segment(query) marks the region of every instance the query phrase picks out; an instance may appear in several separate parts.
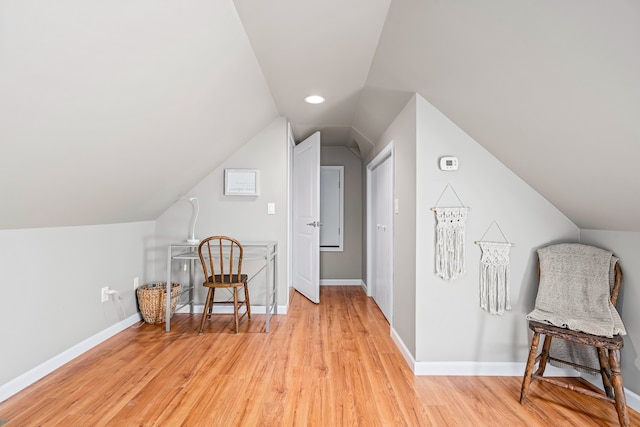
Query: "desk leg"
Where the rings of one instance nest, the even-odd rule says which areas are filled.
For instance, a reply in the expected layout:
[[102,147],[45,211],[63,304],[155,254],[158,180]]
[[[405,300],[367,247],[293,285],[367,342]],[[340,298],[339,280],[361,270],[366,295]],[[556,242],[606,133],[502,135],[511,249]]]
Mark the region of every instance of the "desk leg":
[[270,328],[270,310],[271,312],[270,297],[272,288],[271,269],[270,264],[271,260],[268,245],[266,249],[267,253],[265,254],[266,268],[266,284],[267,282],[265,297],[265,315],[266,317],[265,332],[269,334]]
[[276,280],[278,276],[277,265],[277,245],[275,249],[276,252],[273,257],[273,261],[274,265],[272,279],[272,286],[274,293],[273,303],[274,305],[274,314],[278,314],[278,285],[277,280]]
[[[266,324],[265,330],[268,334],[270,330],[270,318],[273,309],[273,314],[277,314],[278,295],[277,288],[277,246],[273,248],[273,253],[269,253],[269,248],[267,248],[266,261],[266,285],[267,290],[265,298]],[[271,265],[272,261],[273,263],[273,271]]]
[[196,260],[190,260],[190,265],[189,288],[190,286],[189,294],[190,310],[190,314],[194,314],[194,304],[195,292],[195,288]]
[[165,331],[168,332],[170,331],[170,316],[171,298],[171,294],[172,258],[172,250],[170,244],[168,248],[167,267],[166,295],[165,302],[166,302],[165,325]]

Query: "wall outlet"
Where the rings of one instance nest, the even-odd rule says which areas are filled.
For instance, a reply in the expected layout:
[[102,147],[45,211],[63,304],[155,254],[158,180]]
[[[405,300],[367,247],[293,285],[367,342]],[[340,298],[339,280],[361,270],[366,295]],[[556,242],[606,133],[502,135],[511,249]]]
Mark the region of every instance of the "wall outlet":
[[109,289],[108,285],[107,287],[105,287],[101,288],[101,302],[103,303],[108,301],[109,297],[110,296],[106,293]]
[[139,286],[139,279],[138,277],[134,277],[133,280],[133,289],[135,292]]

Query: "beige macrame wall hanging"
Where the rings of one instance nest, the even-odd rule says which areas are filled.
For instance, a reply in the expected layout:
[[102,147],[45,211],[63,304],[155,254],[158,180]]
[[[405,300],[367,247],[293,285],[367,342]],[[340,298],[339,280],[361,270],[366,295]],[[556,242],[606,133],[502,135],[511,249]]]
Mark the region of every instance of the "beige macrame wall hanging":
[[[510,301],[510,265],[509,254],[512,243],[508,242],[502,231],[496,221],[493,221],[481,239],[481,241],[474,242],[479,245],[481,250],[480,269],[480,307],[491,314],[501,315],[507,310],[511,310]],[[482,241],[487,232],[495,224],[505,240],[504,242]]]
[[[436,249],[435,271],[438,276],[446,280],[453,281],[465,274],[465,224],[469,208],[464,206],[459,207],[435,207],[431,209],[435,212],[436,222]],[[448,183],[436,204],[437,205],[447,189],[451,189],[462,206],[463,204],[454,189]]]

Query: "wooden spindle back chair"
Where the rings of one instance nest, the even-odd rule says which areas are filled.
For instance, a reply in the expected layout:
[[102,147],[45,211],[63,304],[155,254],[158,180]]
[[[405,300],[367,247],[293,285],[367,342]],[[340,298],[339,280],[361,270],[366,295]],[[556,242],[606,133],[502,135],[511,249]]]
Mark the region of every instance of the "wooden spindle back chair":
[[[249,320],[251,318],[250,301],[247,279],[247,275],[242,273],[243,247],[237,240],[226,236],[212,236],[204,239],[199,245],[198,252],[203,269],[204,279],[203,286],[209,288],[206,298],[199,331],[199,335],[203,333],[206,320],[213,315],[213,305],[218,304],[228,304],[232,301],[215,301],[215,290],[221,288],[230,290],[232,293],[233,313],[235,329],[235,333],[238,333],[240,320],[246,314]],[[238,288],[244,288],[244,298],[242,301],[238,296]],[[245,310],[241,315],[239,310],[244,305]]]
[[[530,384],[535,380],[540,380],[554,385],[563,387],[585,395],[591,396],[614,404],[620,425],[625,426],[629,425],[626,403],[618,353],[623,346],[623,340],[622,336],[605,337],[568,329],[530,320],[529,328],[534,332],[521,388],[520,404],[524,401],[528,393]],[[600,393],[589,388],[577,386],[559,378],[543,377],[548,361],[557,361],[581,370],[597,374],[598,370],[585,366],[554,358],[549,355],[551,344],[553,338],[594,347],[596,349],[605,393]],[[622,272],[620,266],[616,262],[614,282],[610,292],[610,300],[615,308],[622,284]],[[541,334],[545,336],[541,353],[536,354]],[[540,279],[540,263],[538,263],[538,279]],[[534,372],[535,364],[538,363],[538,369]]]

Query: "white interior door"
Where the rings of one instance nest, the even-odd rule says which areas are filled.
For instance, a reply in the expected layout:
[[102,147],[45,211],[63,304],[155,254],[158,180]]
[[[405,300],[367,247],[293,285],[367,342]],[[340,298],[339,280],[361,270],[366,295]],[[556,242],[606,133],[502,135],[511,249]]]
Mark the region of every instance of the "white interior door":
[[371,232],[372,244],[370,248],[372,252],[372,276],[373,280],[371,294],[374,300],[390,323],[392,318],[393,249],[393,178],[392,157],[387,157],[383,162],[376,166],[371,173]]
[[319,274],[320,246],[319,242],[320,210],[320,133],[316,132],[305,140],[294,147],[293,176],[293,228],[292,257],[293,271],[292,284],[295,289],[314,303],[320,303]]

